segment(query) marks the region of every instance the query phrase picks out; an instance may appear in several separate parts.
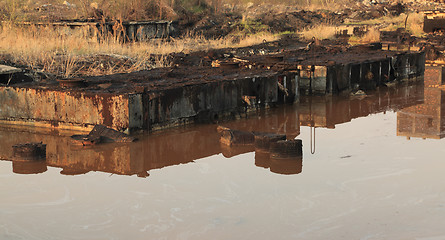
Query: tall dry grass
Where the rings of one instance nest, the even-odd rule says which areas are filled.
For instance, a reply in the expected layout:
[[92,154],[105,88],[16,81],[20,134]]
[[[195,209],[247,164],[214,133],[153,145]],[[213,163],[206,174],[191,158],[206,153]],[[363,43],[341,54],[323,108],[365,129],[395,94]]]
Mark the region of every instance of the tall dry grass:
[[415,36],[422,37],[425,33],[423,30],[424,14],[419,12],[420,13],[411,12],[413,13],[404,13],[397,17],[393,19],[387,27],[382,30],[395,30],[398,28],[405,28],[406,26],[406,30]]
[[363,44],[371,43],[375,42],[379,42],[381,37],[381,33],[378,27],[372,26],[374,27],[369,27],[364,35],[359,37],[354,36],[350,37],[348,42],[352,45]]
[[170,66],[167,55],[172,53],[185,52],[185,53],[202,50],[232,47],[242,47],[257,44],[266,41],[276,40],[278,37],[269,33],[264,33],[238,38],[229,37],[218,39],[206,39],[201,36],[194,36],[190,35],[179,39],[173,39],[169,41],[157,40],[146,42],[135,42],[123,44],[113,37],[102,39],[84,37],[80,35],[62,34],[51,27],[37,27],[33,26],[21,27],[11,24],[5,24],[0,31],[0,57],[7,61],[26,66],[31,69],[50,73],[60,77],[69,77],[86,74],[91,75],[97,75],[129,72],[161,67]]
[[322,24],[323,25],[318,25],[308,29],[303,30],[303,31],[298,33],[301,37],[307,40],[314,38],[321,40],[326,39],[330,39],[334,38],[335,35],[339,28],[335,26]]
[[420,37],[426,33],[423,32],[423,28],[424,14],[422,13],[410,12],[408,13],[403,13],[398,16],[384,16],[380,18],[373,19],[356,23],[356,24],[369,25],[374,25],[379,28],[383,31],[393,31],[399,28],[406,28],[407,31],[416,36]]

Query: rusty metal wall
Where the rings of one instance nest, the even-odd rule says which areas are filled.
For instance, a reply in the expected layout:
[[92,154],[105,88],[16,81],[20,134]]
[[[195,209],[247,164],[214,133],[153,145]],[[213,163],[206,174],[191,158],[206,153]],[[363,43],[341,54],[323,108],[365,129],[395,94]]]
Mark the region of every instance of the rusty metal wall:
[[[173,89],[163,90],[165,91],[150,94],[148,106],[149,112],[146,121],[149,121],[149,129],[153,130],[173,126],[185,124],[191,122],[210,122],[215,121],[222,117],[244,113],[257,107],[267,107],[278,102],[278,95],[277,76],[274,74],[270,76],[262,76],[240,79],[235,79],[232,81],[225,81],[194,85]],[[243,101],[244,96],[250,97],[251,101],[248,103]]]
[[[94,124],[103,124],[119,130],[124,130],[130,127],[139,127],[140,121],[133,121],[139,119],[141,114],[136,112],[140,111],[140,104],[137,96],[130,97],[130,99],[138,104],[129,108],[129,101],[129,96],[108,94],[105,93],[97,94],[81,92],[70,92],[28,88],[0,87],[0,122],[25,125],[29,125],[49,127],[57,127],[65,129],[69,129],[90,130]],[[130,119],[130,112],[134,113]]]
[[[90,130],[96,124],[102,124],[121,131],[146,130],[152,130],[197,122],[213,122],[221,118],[235,118],[254,110],[285,102],[298,100],[298,83],[294,73],[287,73],[283,76],[275,73],[269,73],[264,75],[222,80],[167,89],[151,92],[131,94],[96,93],[76,91],[66,91],[13,87],[0,87],[0,123],[60,128],[65,129]],[[285,91],[278,88],[278,76],[284,79]],[[282,96],[286,93],[286,97],[277,98],[280,91]]]
[[401,53],[391,57],[387,57],[376,61],[369,61],[354,63],[349,63],[344,65],[338,64],[327,66],[300,66],[300,72],[299,79],[301,92],[305,94],[316,94],[320,95],[329,94],[334,94],[343,91],[355,91],[359,89],[368,90],[374,89],[379,85],[393,81],[417,80],[419,76],[423,76],[425,69],[425,52],[412,52],[410,53]]

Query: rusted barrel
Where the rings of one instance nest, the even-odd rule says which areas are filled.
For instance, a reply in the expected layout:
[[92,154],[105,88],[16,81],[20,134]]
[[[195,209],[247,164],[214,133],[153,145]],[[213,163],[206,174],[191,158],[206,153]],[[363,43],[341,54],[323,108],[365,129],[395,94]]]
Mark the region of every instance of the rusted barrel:
[[265,168],[269,168],[270,166],[270,154],[268,152],[260,151],[255,151],[255,165],[259,167]]
[[44,144],[40,142],[41,143],[31,143],[19,144],[12,146],[13,150],[13,161],[32,161],[45,160],[46,158],[46,144]]
[[302,140],[298,139],[293,139],[295,140],[281,140],[271,143],[270,148],[271,159],[272,158],[277,159],[281,158],[285,159],[286,158],[293,158],[302,157]]
[[13,172],[19,174],[35,174],[42,173],[46,171],[47,171],[47,166],[46,161],[13,161],[12,164]]
[[220,142],[226,145],[253,145],[254,141],[254,134],[251,132],[244,131],[234,130],[227,128],[219,127],[218,130],[219,131],[221,135]]
[[286,140],[286,135],[282,134],[264,133],[254,133],[254,142],[256,150],[263,151],[269,151],[269,150],[271,143],[276,142],[280,140]]
[[293,158],[272,158],[271,156],[270,163],[270,171],[274,173],[288,175],[294,174],[298,174],[302,172],[302,159],[301,157]]

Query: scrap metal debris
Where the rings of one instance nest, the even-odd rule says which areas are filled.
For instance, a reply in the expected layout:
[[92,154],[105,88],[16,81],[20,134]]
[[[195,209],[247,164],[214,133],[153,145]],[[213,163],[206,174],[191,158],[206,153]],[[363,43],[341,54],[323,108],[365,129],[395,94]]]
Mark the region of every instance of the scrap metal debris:
[[118,131],[107,127],[103,125],[96,125],[91,131],[88,135],[72,135],[71,138],[75,140],[80,142],[83,146],[99,144],[100,143],[118,142],[123,143],[133,142],[137,140],[137,139],[124,133]]

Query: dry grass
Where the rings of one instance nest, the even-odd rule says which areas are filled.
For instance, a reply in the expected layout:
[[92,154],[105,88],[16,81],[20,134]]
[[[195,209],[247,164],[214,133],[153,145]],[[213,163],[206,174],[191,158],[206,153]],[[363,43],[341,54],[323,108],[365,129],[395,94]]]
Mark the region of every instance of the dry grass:
[[397,17],[391,16],[386,16],[379,18],[366,21],[362,21],[357,24],[366,25],[374,25],[379,28],[383,31],[394,31],[399,28],[405,28],[405,21],[406,23],[406,29],[412,34],[419,37],[424,35],[423,29],[423,25],[424,17],[423,13],[409,13],[407,14],[403,13]]
[[130,72],[160,67],[169,66],[167,55],[172,53],[183,52],[190,52],[200,50],[247,46],[277,39],[278,37],[268,33],[258,34],[241,38],[237,37],[236,41],[231,37],[212,40],[206,39],[200,36],[189,36],[179,39],[173,39],[169,41],[155,40],[148,42],[138,42],[122,44],[113,37],[100,41],[95,38],[88,38],[77,35],[62,34],[51,28],[38,28],[33,26],[26,28],[6,24],[0,31],[0,56],[5,60],[29,67],[34,70],[48,72],[60,77],[70,77],[83,74],[96,75]]
[[425,32],[423,30],[424,14],[422,13],[412,13],[410,14],[409,14],[407,22],[407,28],[411,33],[412,34],[416,36],[421,36],[425,35]]
[[299,33],[304,39],[309,40],[313,38],[314,37],[317,39],[321,40],[326,39],[330,39],[334,38],[335,35],[338,30],[339,29],[335,26],[327,25],[319,25],[312,28],[303,31]]
[[352,45],[361,44],[371,43],[380,41],[380,30],[376,27],[370,27],[366,33],[361,37],[357,37],[353,36],[349,39],[349,43]]

